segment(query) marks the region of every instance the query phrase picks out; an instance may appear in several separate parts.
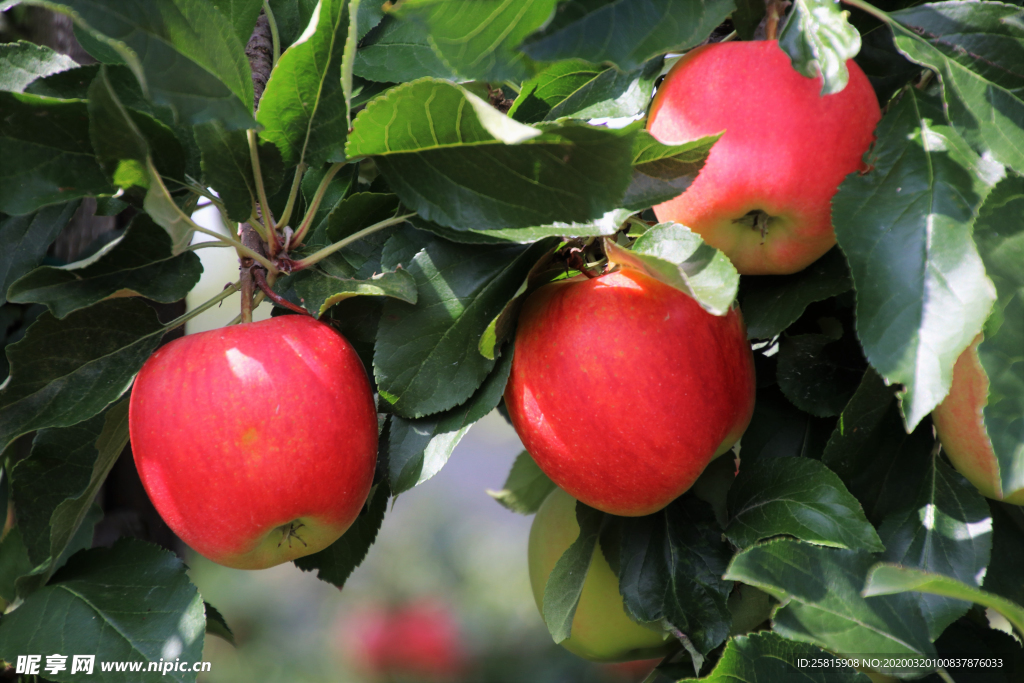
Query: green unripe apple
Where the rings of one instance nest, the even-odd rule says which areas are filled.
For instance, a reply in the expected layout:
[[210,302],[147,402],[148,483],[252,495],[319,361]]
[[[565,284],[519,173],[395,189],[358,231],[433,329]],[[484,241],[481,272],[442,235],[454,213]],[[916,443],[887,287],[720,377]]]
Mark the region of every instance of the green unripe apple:
[[[627,615],[618,585],[618,578],[609,565],[598,544],[595,549],[571,629],[571,636],[560,644],[574,654],[593,661],[612,662],[654,658],[666,655],[673,647],[668,633],[659,628],[648,627],[635,622]],[[564,491],[556,488],[547,498],[538,510],[530,532],[528,557],[531,585],[538,609],[543,613],[543,597],[548,578],[558,560],[580,534],[575,512],[577,501]]]

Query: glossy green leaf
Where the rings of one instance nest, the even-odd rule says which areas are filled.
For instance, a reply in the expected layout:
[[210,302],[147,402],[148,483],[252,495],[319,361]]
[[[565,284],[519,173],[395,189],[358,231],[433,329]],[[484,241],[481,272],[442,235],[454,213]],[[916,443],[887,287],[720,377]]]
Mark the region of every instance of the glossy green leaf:
[[789,56],[795,69],[808,78],[823,77],[822,95],[834,94],[844,89],[848,81],[846,61],[857,55],[861,46],[860,34],[847,20],[848,14],[839,4],[830,0],[794,0],[793,6],[778,34],[779,45]]
[[446,463],[461,440],[473,424],[483,418],[495,408],[502,397],[511,367],[512,352],[508,349],[474,395],[465,402],[443,413],[417,419],[407,419],[397,416],[392,417],[389,436],[388,451],[389,480],[393,491],[397,495],[414,487],[433,477]]
[[59,53],[46,46],[22,41],[0,44],[0,91],[9,92],[23,92],[26,86],[40,78],[76,68],[78,64],[69,57]]
[[96,415],[127,391],[137,371],[157,346],[164,331],[151,307],[137,299],[113,299],[73,313],[60,321],[49,313],[43,313],[29,329],[23,339],[7,348],[7,356],[11,364],[11,375],[0,390],[0,451],[22,434],[49,427],[68,427]]
[[270,0],[269,3],[278,27],[282,52],[298,40],[308,26],[316,10],[319,0]]
[[62,267],[47,266],[34,270],[13,284],[9,292],[9,300],[18,303],[44,303],[57,319],[107,298],[138,295],[166,304],[182,299],[199,280],[203,269],[198,256],[191,251],[172,257],[169,235],[143,214],[136,217],[124,235],[107,244],[99,253],[85,260]]
[[0,216],[0,293],[5,301],[8,288],[17,279],[40,264],[50,245],[72,218],[80,205],[78,200],[66,203],[48,206],[30,214],[19,216]]
[[426,31],[417,23],[410,21],[401,21],[392,16],[386,16],[380,24],[370,32],[356,54],[354,72],[357,76],[379,82],[408,82],[425,76],[455,81],[455,76],[431,47]]
[[935,442],[931,425],[926,422],[907,435],[895,401],[894,388],[888,387],[874,371],[868,369],[855,393],[841,414],[821,457],[821,461],[839,476],[847,487],[861,503],[869,520],[877,525],[888,515],[904,507],[909,488],[915,491],[922,481],[929,465]]
[[685,635],[700,655],[705,655],[724,641],[728,635],[732,617],[726,604],[733,582],[722,577],[732,551],[724,541],[712,511],[705,502],[689,496],[679,498],[663,510],[649,516],[633,518],[614,518],[612,537],[617,539],[620,588],[627,612],[640,622],[667,621],[673,629]]
[[128,441],[128,402],[123,400],[102,413],[70,427],[43,429],[36,434],[28,457],[18,462],[13,470],[14,500],[18,510],[18,519],[33,567],[51,560],[50,573],[57,569],[53,560],[59,558],[82,522],[100,487]]
[[536,123],[547,119],[553,108],[575,96],[583,90],[594,88],[596,78],[609,69],[581,60],[574,59],[555,62],[535,76],[523,83],[520,93],[509,110],[507,115],[518,121],[525,123]]
[[784,395],[799,409],[817,417],[829,417],[839,415],[856,390],[863,376],[863,368],[850,362],[850,346],[856,344],[849,339],[837,339],[829,335],[817,334],[798,334],[784,337],[780,340],[777,365],[777,382]]
[[832,203],[837,239],[849,262],[857,294],[857,333],[869,362],[890,383],[900,383],[906,388],[901,401],[908,429],[912,429],[948,393],[954,361],[979,332],[995,298],[994,288],[984,273],[984,267],[971,238],[971,228],[980,205],[1002,173],[1001,167],[970,152],[955,131],[942,123],[944,116],[939,102],[912,89],[890,108],[877,128],[877,141],[871,160],[875,170],[865,175],[851,175],[841,186]]
[[521,228],[561,221],[589,221],[617,207],[630,175],[629,159],[632,131],[617,131],[570,122],[532,127],[514,121],[463,88],[443,81],[425,79],[396,87],[371,102],[357,117],[345,151],[350,158],[373,155],[375,163],[404,204],[428,220],[461,230],[480,229]]
[[542,503],[556,486],[538,466],[525,449],[516,459],[501,490],[488,490],[487,493],[505,508],[518,513],[527,515],[536,513]]
[[98,161],[89,138],[89,118],[85,102],[56,100],[25,94],[0,92],[0,109],[5,113],[0,120],[0,156],[4,161],[0,175],[0,211],[17,215],[29,213],[45,205],[65,202],[89,195],[112,194],[114,190]]
[[449,68],[466,80],[518,81],[526,79],[535,69],[528,59],[515,49],[521,42],[548,20],[555,8],[556,0],[475,0],[469,3],[453,3],[442,0],[406,0],[395,8],[394,12],[400,19],[417,22],[426,28],[431,46]]
[[[1024,173],[1024,103],[1019,95],[996,82],[991,81],[972,64],[970,68],[946,55],[943,51],[912,31],[897,25],[892,25],[895,43],[899,50],[912,61],[930,68],[939,74],[942,84],[944,111],[951,124],[977,152],[1013,169],[1019,173]],[[1001,22],[1003,31],[1014,31],[1019,37],[1022,31],[1013,28],[1014,20]],[[977,3],[987,5],[996,3]]]
[[610,62],[623,71],[635,69],[648,59],[667,52],[681,52],[702,42],[735,8],[734,0],[710,0],[706,2],[674,2],[670,0],[613,0],[606,2],[573,2],[562,4],[551,22],[525,42],[521,49],[537,61],[554,61],[572,58],[583,59],[593,63]]
[[[195,682],[196,674],[190,671],[146,671],[146,663],[179,658],[186,661],[201,661],[205,626],[203,600],[186,575],[186,567],[173,553],[144,542],[124,539],[110,549],[98,548],[77,554],[53,578],[50,584],[28,597],[23,604],[0,621],[0,658],[14,662],[18,654],[35,653],[96,654],[98,660],[143,662],[143,671],[129,674],[105,673],[104,680],[145,683],[161,681]],[[56,681],[87,681],[99,674],[99,661],[93,674],[70,674],[72,660],[68,658],[66,670],[55,674],[46,674],[48,679]]]
[[[951,576],[970,585],[978,586],[989,563],[992,545],[992,519],[987,502],[976,489],[937,457],[933,457],[931,465],[911,504],[888,516],[878,529],[886,550],[879,559],[909,567]],[[934,640],[952,623],[967,611],[969,604],[941,597],[920,596],[920,607],[929,627],[930,637]]]
[[724,534],[741,549],[761,540],[782,535],[792,536],[804,541],[821,545],[855,550],[882,551],[884,547],[875,530],[867,520],[860,504],[846,488],[838,476],[818,461],[808,458],[778,458],[757,461],[749,465],[741,464],[740,471],[728,495],[729,522]]
[[516,246],[473,247],[428,239],[424,247],[407,264],[419,290],[416,306],[390,299],[385,305],[375,347],[374,372],[381,396],[399,416],[417,418],[447,410],[468,400],[491,371],[495,361],[484,358],[478,351],[479,339],[488,325],[514,295],[526,275],[540,257],[553,246],[552,239],[542,240],[527,248]]
[[[866,675],[836,661],[835,656],[812,645],[785,639],[769,631],[764,631],[744,636],[735,637],[729,640],[713,671],[705,677],[681,679],[679,683],[757,683],[764,681],[799,681],[803,683],[870,683]],[[814,668],[799,665],[800,660],[810,660],[821,665]]]
[[316,27],[306,38],[295,43],[282,55],[271,75],[261,100],[257,119],[263,127],[259,138],[273,142],[279,149],[287,168],[302,163],[314,168],[327,161],[343,161],[347,128],[345,99],[341,86],[341,62],[348,33],[349,17],[347,0],[322,0],[315,15]]
[[1018,67],[1024,60],[1024,31],[1020,27],[1021,7],[1012,3],[982,1],[970,3],[948,1],[928,3],[892,12],[891,17],[924,38],[948,58],[975,72],[984,78],[1008,90],[1019,98],[1024,94],[1024,75]]
[[297,559],[293,563],[305,572],[316,571],[319,579],[339,587],[343,586],[351,574],[364,560],[379,531],[385,515],[390,494],[386,484],[381,483],[374,486],[363,509],[352,525],[338,540],[323,550]]
[[658,224],[640,236],[630,251],[618,246],[610,240],[605,240],[605,248],[610,262],[639,270],[691,296],[710,312],[716,315],[725,315],[730,309],[738,288],[739,276],[731,262],[724,254],[704,243],[699,236],[680,224],[668,222]]
[[544,590],[543,605],[543,618],[555,643],[560,643],[570,637],[572,625],[588,571],[593,557],[597,549],[598,539],[604,514],[577,501],[576,506],[576,517],[579,527],[579,534],[577,538],[557,561],[549,576]]
[[740,300],[749,339],[770,339],[780,334],[800,317],[809,304],[842,294],[853,286],[846,260],[841,250],[835,247],[805,269],[792,275],[774,276],[749,276],[741,282]]
[[137,0],[65,0],[61,2],[33,0],[31,4],[38,4],[66,13],[106,51],[100,62],[114,57],[128,64],[153,102],[171,107],[179,119],[194,124],[217,119],[231,129],[252,127],[253,90],[248,60],[243,52],[245,44],[237,35],[229,20],[212,3],[198,0],[167,0],[163,2],[141,2]]
[[[934,658],[935,648],[928,636],[928,628],[916,603],[905,596],[861,597],[861,589],[869,569],[876,561],[868,552],[821,547],[792,540],[775,540],[743,550],[733,558],[724,576],[759,588],[783,603],[773,614],[773,630],[784,638],[814,644],[842,656],[855,656],[884,653],[892,657]],[[882,665],[879,670],[884,673],[893,669]],[[919,667],[915,671],[923,673],[930,668]]]
[[[614,68],[608,68],[595,74],[588,81],[581,83],[564,97],[560,97],[563,91],[575,84],[577,74],[566,74],[568,78],[558,75],[556,82],[542,81],[523,104],[530,104],[535,97],[542,96],[551,106],[542,120],[555,120],[566,117],[577,119],[627,118],[643,114],[647,109],[653,95],[655,83],[662,71],[663,58],[657,57],[630,71],[622,72]],[[552,70],[561,71],[564,64],[586,65],[578,59],[554,64]],[[579,75],[587,74],[587,70],[580,70]],[[547,71],[539,75],[545,78]],[[530,84],[525,84],[523,93]],[[515,116],[519,120],[527,120]]]
[[992,192],[982,207],[975,227],[974,236],[989,276],[996,286],[998,299],[985,328],[985,338],[978,348],[979,357],[989,381],[988,401],[983,409],[986,428],[998,461],[1002,490],[1008,492],[1024,489],[1024,404],[1024,268],[1024,219],[1024,178],[1010,173]]
[[864,585],[863,596],[885,596],[915,591],[976,603],[995,610],[1007,618],[1020,635],[1024,635],[1024,607],[993,594],[967,585],[950,577],[920,570],[887,563],[878,563],[871,568]]

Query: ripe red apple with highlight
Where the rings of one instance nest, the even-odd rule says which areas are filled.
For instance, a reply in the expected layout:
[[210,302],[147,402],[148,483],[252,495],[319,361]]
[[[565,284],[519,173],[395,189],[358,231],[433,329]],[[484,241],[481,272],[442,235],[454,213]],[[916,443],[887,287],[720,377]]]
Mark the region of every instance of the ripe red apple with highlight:
[[505,401],[513,426],[540,468],[561,488],[593,508],[621,516],[642,516],[661,509],[688,489],[714,457],[728,450],[745,431],[753,411],[755,385],[753,359],[739,311],[734,308],[725,316],[713,316],[686,294],[643,273],[627,268],[591,279],[580,277],[544,285],[527,299],[520,316]]
[[323,549],[335,541],[353,523],[368,495],[375,467],[378,436],[376,410],[364,366],[349,343],[327,325],[306,316],[284,316],[256,323],[242,324],[183,337],[159,349],[144,365],[133,386],[129,410],[130,439],[136,465],[149,498],[171,529],[189,546],[212,561],[234,568],[257,569],[276,565]]
[[[592,661],[617,662],[665,656],[674,648],[674,639],[661,628],[639,624],[628,617],[619,588],[618,577],[611,568],[598,543],[594,551],[571,627],[570,637],[559,644],[569,651]],[[538,610],[543,614],[543,598],[548,579],[558,560],[577,538],[580,530],[576,517],[576,500],[560,489],[555,489],[540,506],[531,527],[528,549],[528,563],[532,590]]]
[[983,411],[988,402],[989,380],[978,356],[978,347],[984,337],[979,334],[959,357],[954,365],[953,378],[949,394],[932,413],[933,422],[944,451],[956,470],[971,482],[984,496],[1016,505],[1024,505],[1024,489],[1006,492],[1002,491],[996,457],[985,425]]
[[681,195],[653,208],[659,221],[673,221],[686,225],[728,256],[741,274],[785,274],[800,271],[836,244],[831,218],[831,199],[846,175],[865,168],[861,158],[873,141],[880,111],[874,91],[862,70],[848,59],[849,83],[840,93],[821,96],[822,79],[806,78],[793,69],[788,58],[775,41],[712,43],[691,51],[670,70],[652,102],[648,123],[649,132],[662,143],[679,143],[724,131],[694,183]]

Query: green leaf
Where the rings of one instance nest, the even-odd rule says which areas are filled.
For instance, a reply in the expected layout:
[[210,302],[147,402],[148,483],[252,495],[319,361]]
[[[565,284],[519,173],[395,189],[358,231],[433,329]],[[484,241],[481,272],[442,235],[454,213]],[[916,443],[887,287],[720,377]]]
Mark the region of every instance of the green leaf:
[[[870,679],[866,675],[838,662],[833,655],[813,645],[787,640],[767,630],[749,635],[736,637],[729,640],[713,671],[707,677],[681,679],[679,683],[754,683],[760,681],[800,681],[804,683],[868,683]],[[819,668],[811,668],[799,665],[800,660],[811,660],[819,664]]]
[[863,376],[863,367],[850,362],[851,355],[855,359],[858,349],[850,337],[838,339],[830,335],[814,334],[783,336],[779,343],[777,374],[778,384],[784,395],[799,409],[817,417],[829,417],[839,415],[856,390]]
[[341,588],[350,575],[362,562],[376,538],[382,524],[390,494],[386,484],[381,483],[374,486],[363,509],[352,525],[337,541],[319,552],[296,559],[293,563],[304,571],[317,571],[317,578]]
[[368,34],[356,54],[354,72],[357,76],[379,82],[408,82],[425,76],[455,81],[455,76],[432,49],[426,31],[415,22],[398,20],[392,16],[385,16],[382,22]]
[[[33,566],[59,558],[81,523],[102,483],[128,441],[127,401],[122,401],[102,413],[70,427],[43,429],[35,435],[30,454],[13,468],[12,479],[19,526],[24,534],[26,547]],[[51,563],[49,574],[57,567]]]
[[908,435],[896,406],[894,388],[888,387],[874,371],[868,369],[855,393],[841,414],[821,457],[821,461],[838,475],[863,506],[868,519],[877,524],[886,516],[905,506],[908,487],[917,490],[929,465],[935,441],[930,423],[925,422]]
[[395,415],[391,422],[388,445],[389,482],[395,495],[411,489],[434,476],[446,463],[458,444],[473,424],[491,412],[501,400],[511,368],[512,352],[508,349],[478,390],[466,402],[445,412],[428,417],[408,420]]
[[548,20],[555,8],[556,0],[476,0],[470,3],[453,3],[442,0],[407,0],[396,6],[394,13],[401,19],[416,22],[427,29],[430,44],[446,65],[465,80],[520,81],[529,77],[535,69],[534,65],[516,49],[521,42]]
[[[18,654],[32,653],[97,654],[102,661],[142,661],[144,670],[126,676],[106,675],[105,680],[145,683],[169,680],[190,683],[197,679],[192,671],[146,671],[147,664],[170,660],[201,661],[205,626],[203,600],[186,575],[186,567],[173,553],[140,541],[124,539],[109,549],[98,548],[78,553],[54,577],[49,585],[26,598],[25,602],[0,622],[0,658],[14,662]],[[57,681],[84,681],[93,677],[82,673],[70,676],[70,658],[66,670],[47,678]]]
[[297,41],[309,24],[314,14],[319,0],[270,0],[270,5],[278,26],[282,52]]
[[304,41],[296,42],[282,55],[271,75],[261,100],[257,120],[264,127],[260,134],[261,139],[271,141],[279,148],[286,168],[302,163],[314,168],[328,161],[343,161],[347,129],[345,100],[341,85],[341,62],[348,33],[349,17],[347,0],[322,0],[315,15],[317,22],[315,29]]
[[531,270],[527,273],[519,287],[497,316],[488,324],[480,338],[478,349],[481,355],[488,359],[493,360],[506,340],[512,336],[519,313],[527,297],[538,287],[549,282],[554,275],[554,270],[564,272],[558,264],[552,264],[552,259],[557,248],[554,246],[537,260]]
[[[911,504],[888,516],[878,529],[886,550],[879,559],[905,566],[947,575],[974,586],[978,586],[989,563],[992,545],[992,519],[987,502],[976,489],[937,457],[932,457],[932,463]],[[969,604],[954,600],[919,595],[920,607],[928,625],[931,639],[937,639],[948,626],[966,613]]]
[[549,576],[544,590],[543,605],[543,618],[554,641],[559,644],[570,637],[572,625],[592,559],[597,549],[598,539],[604,514],[578,501],[576,501],[576,517],[579,527],[579,536],[557,561]]
[[418,228],[429,231],[450,241],[467,244],[530,244],[546,237],[585,237],[611,235],[618,231],[628,217],[635,212],[624,209],[615,209],[592,221],[577,223],[569,223],[555,222],[550,224],[523,228],[515,228],[488,230],[456,230],[425,221],[417,217],[411,217],[410,222]]
[[236,644],[233,633],[222,614],[214,606],[209,603],[204,601],[204,611],[206,623],[206,633],[218,636],[234,646]]
[[33,567],[23,540],[20,526],[14,526],[4,536],[0,544],[0,598],[11,604],[17,599],[16,584],[17,579],[29,573]]
[[670,0],[613,0],[605,2],[571,2],[560,5],[555,17],[544,28],[529,38],[522,47],[524,52],[536,61],[554,61],[572,58],[583,59],[593,63],[611,62],[624,72],[635,69],[648,59],[667,52],[681,52],[702,42],[735,8],[734,0],[709,0],[705,2],[674,2]]
[[1024,178],[1011,174],[996,186],[982,207],[975,228],[974,236],[989,276],[995,284],[998,298],[985,328],[985,338],[978,348],[979,357],[989,381],[988,400],[983,409],[985,426],[998,462],[1002,489],[1008,492],[1024,489],[1024,423],[1020,420],[1024,412],[1024,270],[1020,267],[1024,260],[1024,222],[1020,218],[1024,213]]
[[290,300],[296,300],[316,317],[322,316],[329,308],[346,299],[356,296],[388,296],[412,304],[417,302],[417,290],[415,278],[405,269],[376,274],[366,279],[360,279],[334,276],[317,269],[304,270],[286,279],[278,289],[281,294]]
[[633,145],[633,176],[622,202],[623,206],[635,211],[645,209],[678,196],[690,186],[703,166],[714,143],[719,139],[720,135],[708,136],[677,145],[666,145],[659,142],[645,130],[638,130]]
[[955,360],[979,332],[996,296],[971,237],[971,228],[982,201],[1001,174],[1001,167],[974,155],[952,129],[943,124],[941,104],[915,90],[907,91],[888,111],[877,128],[872,173],[847,177],[832,202],[836,237],[849,262],[857,294],[857,333],[869,362],[889,383],[903,383],[902,407],[908,430],[914,427],[947,395]]
[[240,40],[230,22],[212,3],[195,0],[168,0],[156,3],[124,2],[120,0],[65,0],[59,3],[46,0],[35,0],[30,4],[38,4],[69,14],[81,30],[87,31],[108,54],[98,55],[103,62],[115,55],[132,69],[149,98],[157,104],[171,107],[179,119],[194,124],[216,119],[231,129],[252,127],[253,90],[248,60],[244,53],[245,43]]
[[542,503],[556,486],[538,466],[525,449],[516,459],[501,490],[488,490],[487,493],[502,506],[514,512],[527,515],[536,513]]
[[864,596],[884,596],[915,591],[976,603],[999,612],[1012,624],[1019,634],[1024,635],[1024,607],[991,593],[967,585],[950,577],[920,570],[887,563],[878,563],[872,567],[868,575],[862,592]]
[[737,32],[738,37],[742,40],[754,40],[755,32],[766,15],[766,7],[763,0],[736,0],[736,11],[731,15],[731,19]]
[[1019,579],[1020,567],[1024,566],[1024,526],[1018,526],[1024,519],[1024,510],[1019,507],[1015,510],[1008,507],[992,505],[993,530],[991,558],[984,578],[983,587],[986,591],[1000,595],[1019,604],[1024,604],[1024,583]]
[[605,240],[605,249],[610,262],[641,271],[691,296],[706,310],[716,315],[724,315],[729,311],[738,289],[739,275],[727,257],[717,250],[705,244],[699,236],[680,224],[668,222],[658,224],[640,236],[630,251],[618,246],[610,240]]
[[849,13],[841,9],[839,4],[830,0],[794,0],[792,9],[778,35],[779,46],[789,55],[795,70],[809,78],[823,77],[822,96],[837,93],[846,87],[848,76],[846,61],[857,55],[861,46],[860,34],[848,21]]
[[479,340],[488,325],[515,294],[523,279],[541,256],[553,246],[555,238],[544,239],[526,248],[518,246],[467,246],[426,238],[424,247],[408,262],[408,271],[416,280],[418,299],[416,306],[390,299],[385,305],[375,347],[374,373],[382,397],[399,416],[417,418],[447,410],[468,400],[491,371],[495,361],[484,358],[478,351]]
[[789,457],[804,457],[819,458],[831,433],[834,422],[817,418],[797,409],[782,393],[776,384],[771,383],[771,359],[755,353],[755,364],[761,385],[757,390],[753,416],[741,443],[742,458],[744,462],[770,458]]
[[[1019,173],[1024,173],[1024,104],[1020,97],[998,83],[989,80],[981,73],[950,58],[941,50],[912,31],[895,24],[890,24],[893,30],[895,44],[900,51],[911,60],[937,72],[941,78],[944,112],[953,127],[983,157],[990,157],[999,163],[1010,167]],[[1005,31],[1012,31],[1014,21],[1003,22]],[[984,10],[983,6],[997,3],[976,3]]]
[[46,46],[22,41],[0,44],[0,91],[21,93],[33,81],[50,75],[77,68],[78,64],[68,56],[59,53]]
[[867,520],[860,504],[846,488],[838,476],[818,461],[807,458],[779,458],[756,461],[749,465],[742,465],[728,496],[730,519],[724,535],[742,549],[758,541],[780,535],[789,535],[804,541],[821,545],[856,550],[883,551],[884,547],[875,530]]
[[112,194],[114,190],[98,162],[89,138],[89,119],[85,102],[74,100],[64,101],[24,94],[0,92],[0,109],[5,113],[0,120],[0,156],[4,161],[0,175],[0,211],[15,215],[29,213],[45,205],[65,202],[89,195]]
[[428,220],[461,230],[478,229],[521,228],[561,221],[589,221],[616,207],[628,182],[632,131],[612,130],[570,122],[533,127],[518,123],[459,86],[442,81],[425,79],[393,88],[371,102],[357,117],[345,151],[349,158],[374,156],[374,162],[403,203]]
[[690,496],[683,496],[653,515],[635,518],[613,517],[610,533],[618,542],[618,568],[620,588],[627,612],[640,622],[667,621],[673,629],[685,635],[699,654],[705,655],[724,641],[729,633],[731,618],[727,603],[733,582],[722,578],[731,552],[723,540],[712,510],[706,503]]
[[547,119],[553,108],[585,91],[594,90],[596,86],[595,79],[609,69],[581,60],[565,60],[554,63],[532,78],[523,83],[521,90],[507,114],[516,120],[525,123],[536,123]]
[[[329,183],[323,194],[320,206],[310,221],[310,228],[304,243],[310,248],[326,246],[330,243],[326,233],[328,225],[327,218],[339,205],[342,201],[352,195],[358,186],[358,165],[354,164],[343,167],[338,171]],[[311,205],[314,196],[329,167],[325,165],[319,169],[310,169],[304,174],[300,187],[307,207]],[[348,211],[341,211],[340,214],[347,215]],[[366,222],[363,227],[371,224]]]
[[210,3],[216,7],[232,26],[240,44],[244,46],[248,43],[263,5],[262,0],[210,0]]
[[137,371],[157,346],[164,331],[152,309],[139,299],[113,299],[73,313],[60,321],[49,313],[43,313],[29,329],[23,339],[7,348],[7,356],[11,364],[11,375],[0,390],[0,450],[4,449],[18,436],[39,429],[71,426],[97,414],[127,391]]
[[30,214],[19,216],[0,216],[0,292],[6,302],[6,294],[10,285],[17,279],[41,263],[49,247],[78,210],[80,202],[74,201],[66,203],[48,206]]
[[[746,549],[735,556],[724,577],[758,587],[784,603],[773,614],[773,630],[783,638],[816,645],[842,656],[857,656],[884,653],[893,657],[935,657],[935,649],[928,636],[928,628],[916,603],[905,596],[867,598],[860,596],[864,578],[875,561],[872,555],[865,552],[820,547],[793,540],[776,540]],[[883,666],[878,669],[886,674],[892,668]],[[915,672],[922,673],[928,669],[916,667]]]
[[948,58],[1009,91],[1019,98],[1024,94],[1024,75],[1018,67],[1024,60],[1024,33],[1019,24],[1021,8],[1013,3],[993,2],[973,2],[969,4],[954,1],[929,3],[892,12],[889,16],[921,36]]
[[774,276],[748,276],[741,281],[740,301],[749,339],[770,339],[780,334],[800,317],[808,305],[844,293],[853,286],[846,260],[841,250],[836,246],[805,269],[792,275]]
[[124,234],[106,245],[99,253],[87,259],[62,267],[43,266],[29,273],[14,283],[9,290],[9,300],[16,303],[44,303],[57,318],[63,318],[72,312],[109,298],[137,295],[164,303],[170,303],[182,299],[199,280],[203,269],[198,256],[191,251],[172,257],[170,237],[146,215],[137,216]]
[[[228,218],[237,222],[247,222],[253,213],[257,194],[246,133],[240,130],[228,131],[217,120],[194,127],[194,135],[201,152],[202,168],[206,181],[224,204]],[[262,171],[265,162],[269,162],[262,153],[266,151],[277,156],[276,166],[280,167],[282,163],[276,146],[268,143],[260,146]]]

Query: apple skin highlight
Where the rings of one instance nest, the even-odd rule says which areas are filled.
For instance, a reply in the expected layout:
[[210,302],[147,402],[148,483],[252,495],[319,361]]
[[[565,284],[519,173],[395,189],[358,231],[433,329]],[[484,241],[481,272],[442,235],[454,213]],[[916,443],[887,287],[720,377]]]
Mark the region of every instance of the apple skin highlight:
[[[697,178],[683,194],[653,208],[659,221],[676,221],[699,233],[708,244],[726,253],[741,274],[785,274],[800,271],[836,244],[831,218],[831,199],[848,173],[867,170],[861,158],[874,141],[874,130],[882,114],[868,78],[852,60],[848,60],[849,82],[843,91],[821,97],[822,80],[807,78],[796,72],[776,41],[714,43],[692,50],[673,67],[658,90],[649,112],[648,131],[662,143],[675,144],[726,131],[713,148]],[[759,210],[772,217],[765,235],[744,216]]]
[[282,316],[261,322],[237,325],[183,337],[159,349],[144,365],[135,382],[129,406],[130,439],[136,465],[149,498],[171,529],[193,549],[213,561],[233,568],[256,569],[272,566],[321,550],[335,541],[352,524],[368,496],[376,461],[378,433],[376,411],[364,366],[348,342],[327,325],[305,316]]
[[561,488],[593,508],[621,516],[641,516],[660,510],[689,488],[713,458],[729,449],[742,435],[752,416],[755,386],[753,359],[738,308],[721,317],[708,313],[691,297],[638,271],[625,269],[592,279],[576,278],[546,285],[529,296],[520,315],[511,372],[504,398],[513,426],[539,467]]

